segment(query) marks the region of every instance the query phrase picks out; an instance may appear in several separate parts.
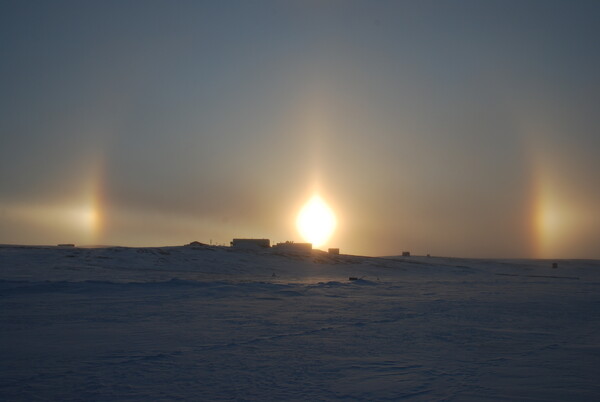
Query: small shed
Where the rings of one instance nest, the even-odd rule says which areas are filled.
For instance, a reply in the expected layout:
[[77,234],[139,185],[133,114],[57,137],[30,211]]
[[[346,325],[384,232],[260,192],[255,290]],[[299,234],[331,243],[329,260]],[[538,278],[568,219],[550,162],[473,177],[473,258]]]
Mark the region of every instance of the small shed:
[[207,245],[198,241],[193,241],[189,243],[185,246],[198,247],[206,246]]

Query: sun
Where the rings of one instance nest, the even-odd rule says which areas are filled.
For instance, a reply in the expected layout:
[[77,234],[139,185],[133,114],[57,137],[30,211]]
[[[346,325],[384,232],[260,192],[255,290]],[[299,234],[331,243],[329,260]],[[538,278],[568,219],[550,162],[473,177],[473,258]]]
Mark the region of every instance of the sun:
[[314,195],[303,207],[298,214],[296,222],[298,231],[305,241],[312,243],[314,247],[319,247],[325,244],[334,232],[337,223],[335,215],[330,207],[318,195]]

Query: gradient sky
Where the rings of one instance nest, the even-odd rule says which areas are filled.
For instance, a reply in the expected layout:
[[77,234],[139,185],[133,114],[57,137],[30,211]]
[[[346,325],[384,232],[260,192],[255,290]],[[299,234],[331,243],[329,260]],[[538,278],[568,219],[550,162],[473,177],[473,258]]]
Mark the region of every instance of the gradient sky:
[[337,212],[338,228],[328,245],[353,254],[392,255],[408,249],[414,254],[481,257],[600,258],[600,2],[596,1],[308,1],[0,1],[0,243],[35,244],[75,243],[135,246],[178,245],[194,240],[226,244],[234,237],[266,237],[275,241],[300,240],[295,227],[295,215],[315,191]]

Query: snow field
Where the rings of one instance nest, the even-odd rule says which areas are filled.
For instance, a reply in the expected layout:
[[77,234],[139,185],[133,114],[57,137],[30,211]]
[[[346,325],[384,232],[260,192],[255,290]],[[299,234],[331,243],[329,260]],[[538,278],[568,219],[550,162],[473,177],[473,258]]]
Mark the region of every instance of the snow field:
[[[68,249],[0,246],[0,400],[357,400],[596,400],[600,395],[600,261],[559,261],[559,268],[552,270],[550,261],[484,260],[433,258],[387,258],[274,255],[268,251],[253,252],[214,247]],[[349,282],[350,275],[364,279]]]

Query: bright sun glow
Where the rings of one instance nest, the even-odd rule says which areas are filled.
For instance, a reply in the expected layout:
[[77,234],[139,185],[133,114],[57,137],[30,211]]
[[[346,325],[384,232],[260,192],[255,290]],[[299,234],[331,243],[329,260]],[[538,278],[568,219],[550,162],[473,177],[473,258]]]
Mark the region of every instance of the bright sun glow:
[[313,244],[313,247],[319,247],[325,244],[334,232],[336,225],[336,219],[335,215],[329,206],[316,194],[306,203],[299,213],[296,221],[298,230],[304,240]]

